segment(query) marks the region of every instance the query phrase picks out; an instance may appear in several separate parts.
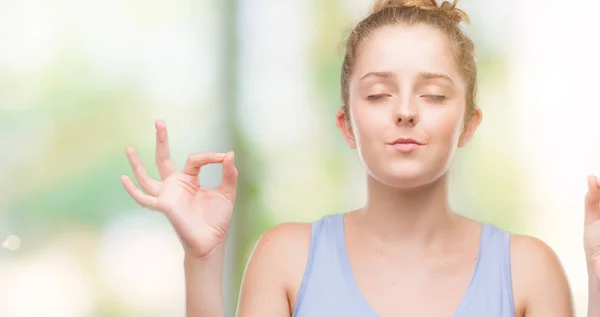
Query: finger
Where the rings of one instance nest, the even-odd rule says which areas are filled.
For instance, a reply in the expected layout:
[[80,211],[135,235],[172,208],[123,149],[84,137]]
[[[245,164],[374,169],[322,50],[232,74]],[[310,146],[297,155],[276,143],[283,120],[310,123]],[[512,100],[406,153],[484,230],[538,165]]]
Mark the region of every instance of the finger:
[[193,176],[198,176],[199,173],[202,166],[209,164],[220,163],[223,161],[225,155],[224,153],[208,152],[204,152],[206,153],[193,154],[189,156],[184,168],[183,172],[188,175]]
[[176,167],[170,158],[170,154],[168,136],[166,125],[163,121],[157,120],[155,124],[156,128],[156,164],[158,168],[160,177],[163,180],[176,171]]
[[152,209],[156,209],[156,204],[157,198],[147,195],[137,188],[131,179],[127,176],[124,175],[121,177],[121,181],[129,195],[140,205],[145,208]]
[[223,167],[222,171],[223,175],[223,179],[219,189],[230,201],[235,202],[235,197],[238,177],[238,173],[237,169],[234,164],[234,152],[228,152],[223,160]]
[[588,191],[586,195],[586,210],[585,219],[586,223],[592,222],[596,220],[600,219],[600,187],[598,178],[594,176],[588,176]]
[[126,151],[129,162],[134,173],[136,179],[140,185],[146,192],[152,196],[157,196],[160,188],[160,183],[152,178],[144,167],[137,153],[133,147],[129,147]]

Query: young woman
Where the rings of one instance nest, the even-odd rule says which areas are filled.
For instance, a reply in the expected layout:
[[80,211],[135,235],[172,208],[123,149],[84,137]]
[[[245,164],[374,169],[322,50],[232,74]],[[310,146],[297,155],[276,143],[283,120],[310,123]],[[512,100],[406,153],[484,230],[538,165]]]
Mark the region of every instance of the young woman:
[[[434,0],[378,0],[370,16],[359,23],[348,38],[342,72],[342,106],[337,115],[337,124],[349,146],[357,150],[368,175],[368,200],[364,208],[346,213],[326,216],[311,224],[293,223],[282,224],[266,232],[257,243],[244,275],[237,315],[241,317],[316,317],[411,316],[500,317],[519,316],[534,317],[573,316],[572,300],[567,280],[558,259],[550,248],[536,238],[510,234],[492,225],[473,221],[455,213],[448,203],[448,169],[456,149],[465,145],[473,135],[482,119],[482,113],[476,104],[476,71],[473,42],[461,32],[458,24],[468,16],[448,1],[438,6]],[[123,176],[122,181],[129,194],[142,206],[164,212],[177,231],[185,251],[187,313],[189,317],[223,317],[222,284],[223,251],[235,202],[237,171],[233,162],[233,152],[191,154],[183,170],[178,172],[170,158],[166,127],[158,120],[156,160],[162,181],[150,179],[133,147],[127,153],[137,180],[145,193],[137,188],[129,177]],[[597,178],[590,177],[586,203],[585,246],[589,275],[589,316],[600,316],[600,192]],[[201,188],[197,179],[201,166],[213,163],[223,163],[223,181],[219,188],[212,190]]]

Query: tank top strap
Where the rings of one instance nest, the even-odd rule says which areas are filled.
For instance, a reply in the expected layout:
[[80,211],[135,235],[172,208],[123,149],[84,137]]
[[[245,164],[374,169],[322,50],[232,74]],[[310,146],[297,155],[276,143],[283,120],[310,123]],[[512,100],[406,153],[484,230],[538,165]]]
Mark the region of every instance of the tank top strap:
[[480,307],[495,307],[498,311],[494,313],[500,316],[512,316],[514,313],[514,301],[512,287],[510,260],[510,233],[488,223],[482,223],[482,234],[479,258],[476,270],[477,270],[471,285],[473,290],[470,302],[466,304],[468,311],[483,309]]
[[314,295],[324,295],[327,288],[334,288],[344,284],[340,282],[341,275],[335,274],[340,271],[340,263],[337,254],[336,238],[339,231],[344,229],[339,227],[339,220],[344,214],[331,214],[323,217],[315,221],[311,224],[311,238],[308,258],[303,277],[298,293],[294,309],[293,316],[299,316],[307,297],[311,303],[315,301]]
[[488,223],[483,223],[482,226],[486,228],[485,232],[486,232],[481,249],[481,259],[483,267],[495,268],[499,272],[499,276],[501,279],[503,288],[508,288],[512,291],[510,256],[510,233]]

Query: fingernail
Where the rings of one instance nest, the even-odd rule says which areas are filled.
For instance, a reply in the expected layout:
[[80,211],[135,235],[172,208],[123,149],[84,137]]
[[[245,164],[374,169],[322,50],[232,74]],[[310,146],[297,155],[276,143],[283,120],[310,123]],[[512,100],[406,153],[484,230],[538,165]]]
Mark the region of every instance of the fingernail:
[[226,154],[227,153],[218,153],[215,155],[219,158],[223,158]]
[[600,186],[600,179],[598,177],[594,176],[596,178],[596,182],[597,186]]
[[234,151],[229,152],[231,153],[231,160],[233,164],[234,161],[234,153],[235,155]]

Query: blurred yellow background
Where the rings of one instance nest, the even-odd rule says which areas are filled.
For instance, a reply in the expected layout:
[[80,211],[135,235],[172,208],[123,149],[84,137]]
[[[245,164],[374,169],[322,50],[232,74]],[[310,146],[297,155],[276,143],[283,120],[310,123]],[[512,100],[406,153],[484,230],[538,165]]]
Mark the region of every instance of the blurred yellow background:
[[[225,1],[133,0],[0,1],[0,241],[0,317],[184,316],[182,248],[164,216],[138,207],[120,185],[120,174],[131,175],[124,148],[134,145],[154,177],[154,119],[164,119],[169,129],[173,157],[181,166],[190,152],[235,150],[240,175],[239,194],[227,256],[225,289],[228,315],[233,316],[242,271],[257,237],[269,227],[285,221],[312,221],[324,215],[359,207],[364,200],[364,173],[355,152],[348,149],[335,125],[335,113],[341,105],[339,82],[344,36],[369,11],[372,0],[229,0]],[[600,104],[597,97],[600,48],[595,30],[600,30],[599,1],[581,0],[571,6],[559,0],[461,0],[460,5],[473,19],[467,30],[477,45],[480,89],[479,100],[485,118],[471,145],[458,151],[453,170],[452,202],[457,211],[517,233],[532,234],[547,242],[558,253],[570,279],[579,316],[586,312],[587,281],[582,244],[583,201],[588,173],[600,172]],[[200,181],[211,187],[220,184],[219,166],[204,168]]]

